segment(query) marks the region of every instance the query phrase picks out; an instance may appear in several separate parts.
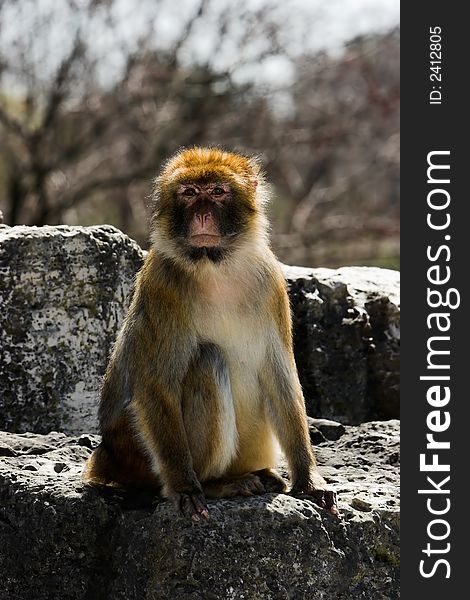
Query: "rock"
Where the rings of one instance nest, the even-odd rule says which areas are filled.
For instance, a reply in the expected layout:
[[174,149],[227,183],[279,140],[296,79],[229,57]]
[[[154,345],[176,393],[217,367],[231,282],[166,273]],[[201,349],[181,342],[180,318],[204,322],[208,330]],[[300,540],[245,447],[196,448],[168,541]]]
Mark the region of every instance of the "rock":
[[111,226],[87,227],[7,227],[0,230],[0,428],[12,431],[33,431],[43,433],[56,429],[68,432],[77,432],[96,427],[96,405],[101,381],[112,344],[128,303],[133,279],[142,262],[142,252],[137,244]]
[[309,417],[308,418],[308,423],[310,440],[313,445],[316,446],[325,442],[326,440],[325,436],[323,434],[318,428],[314,426],[312,422],[314,420]]
[[345,428],[342,424],[338,422],[325,419],[315,419],[308,417],[309,428],[314,428],[321,432],[322,436],[326,439],[333,441],[338,440],[345,432]]
[[[0,227],[0,429],[18,432],[30,431],[45,433],[53,429],[69,433],[95,432],[97,403],[100,385],[111,347],[128,306],[134,277],[141,265],[144,254],[137,244],[113,227],[21,227]],[[295,353],[309,415],[355,424],[375,418],[399,417],[399,272],[363,267],[350,267],[337,270],[285,267],[293,310]],[[328,438],[324,431],[317,427],[321,435]]]
[[309,415],[337,420],[344,423],[358,423],[365,420],[395,418],[399,417],[399,354],[400,332],[399,289],[400,274],[396,271],[370,267],[346,267],[336,270],[284,266],[284,273],[287,279],[293,312],[295,354]]
[[[294,598],[301,600],[339,599],[390,600],[399,598],[399,478],[397,462],[390,463],[390,455],[398,456],[399,428],[397,420],[347,427],[338,441],[327,441],[317,449],[320,469],[338,490],[341,519],[336,519],[306,499],[273,494],[246,499],[210,501],[211,518],[206,522],[194,525],[176,515],[170,503],[156,499],[152,505],[142,505],[116,492],[104,495],[92,490],[85,490],[80,480],[81,468],[91,449],[74,438],[55,433],[47,436],[0,434],[0,447],[12,448],[16,454],[7,456],[0,462],[0,568],[0,597],[21,600],[135,599],[162,600],[169,599],[220,600],[224,599],[271,600]],[[88,435],[92,445],[98,442],[97,436]]]
[[372,510],[372,508],[371,503],[366,500],[363,499],[358,497],[354,497],[352,500],[351,505],[352,507],[362,511],[368,512]]

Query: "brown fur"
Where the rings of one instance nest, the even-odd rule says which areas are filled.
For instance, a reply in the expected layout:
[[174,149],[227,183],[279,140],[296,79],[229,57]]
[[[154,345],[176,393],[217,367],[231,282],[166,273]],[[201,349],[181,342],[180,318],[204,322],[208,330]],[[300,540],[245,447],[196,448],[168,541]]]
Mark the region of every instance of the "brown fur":
[[[210,498],[285,490],[281,477],[271,470],[276,465],[276,438],[287,456],[294,490],[321,496],[320,501],[334,509],[334,497],[317,471],[309,439],[303,398],[293,356],[290,311],[284,277],[267,241],[267,225],[263,207],[267,195],[260,168],[252,159],[215,149],[194,148],[180,152],[167,163],[156,183],[152,235],[153,245],[138,276],[133,300],[107,369],[100,407],[100,422],[103,440],[88,462],[84,476],[87,484],[158,488],[194,519],[207,515],[203,492]],[[171,231],[179,183],[224,181],[237,203],[240,226],[237,235],[221,242],[228,254],[218,263],[205,258],[195,261],[183,254],[182,241]]]

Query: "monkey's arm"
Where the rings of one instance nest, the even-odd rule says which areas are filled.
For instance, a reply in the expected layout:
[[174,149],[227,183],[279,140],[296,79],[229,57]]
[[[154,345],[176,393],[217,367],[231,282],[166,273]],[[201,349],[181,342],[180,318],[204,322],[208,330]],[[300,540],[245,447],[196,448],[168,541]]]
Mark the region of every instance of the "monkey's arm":
[[272,343],[268,350],[266,363],[261,379],[274,430],[288,461],[293,493],[306,493],[312,495],[320,506],[326,506],[333,514],[337,514],[335,493],[327,484],[317,469],[315,457],[310,441],[304,400],[293,353],[290,306],[282,274],[278,273],[277,284],[273,298],[275,325],[278,336],[274,335]]
[[201,487],[194,470],[183,420],[181,400],[182,384],[196,346],[181,302],[177,303],[176,295],[153,275],[153,264],[148,260],[137,281],[135,296],[124,326],[123,334],[119,337],[108,368],[106,393],[102,398],[102,429],[105,436],[106,426],[118,411],[110,410],[119,394],[119,382],[129,380],[129,402],[124,409],[131,415],[132,429],[149,457],[151,467],[162,483],[164,494],[172,500],[182,512],[196,520],[201,516],[207,517],[208,513]]
[[329,509],[332,514],[337,514],[335,492],[325,481],[318,471],[314,454],[310,441],[305,408],[303,396],[294,361],[283,348],[272,348],[261,380],[275,433],[288,462],[292,486],[292,494],[304,493],[313,496],[316,503]]
[[137,383],[134,398],[131,404],[143,442],[152,459],[152,465],[163,483],[163,489],[164,495],[171,499],[182,513],[197,521],[200,516],[207,518],[208,512],[201,486],[194,471],[182,415],[180,398],[176,384],[171,386],[166,382],[159,380],[158,375],[146,379],[146,382]]

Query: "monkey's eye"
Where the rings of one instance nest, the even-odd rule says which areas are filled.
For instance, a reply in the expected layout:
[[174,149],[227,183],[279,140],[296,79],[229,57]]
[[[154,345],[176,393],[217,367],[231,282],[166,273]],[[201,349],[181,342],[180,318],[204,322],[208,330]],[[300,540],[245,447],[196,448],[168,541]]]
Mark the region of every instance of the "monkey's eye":
[[225,191],[222,187],[218,186],[216,186],[212,191],[212,195],[216,196],[220,196],[224,194],[225,192]]
[[183,192],[183,195],[188,197],[195,196],[197,192],[196,191],[194,188],[185,188]]

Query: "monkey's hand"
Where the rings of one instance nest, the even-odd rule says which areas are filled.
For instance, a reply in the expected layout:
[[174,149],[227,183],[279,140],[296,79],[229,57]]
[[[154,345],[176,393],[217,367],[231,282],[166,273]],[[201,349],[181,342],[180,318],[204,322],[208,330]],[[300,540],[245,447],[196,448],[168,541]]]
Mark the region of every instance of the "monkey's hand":
[[209,512],[206,504],[206,500],[203,492],[200,487],[196,487],[188,491],[177,492],[173,492],[170,496],[177,509],[182,516],[189,517],[191,518],[193,522],[198,522],[201,518],[205,519],[209,519]]
[[323,508],[327,508],[330,513],[335,516],[339,516],[337,505],[337,500],[336,493],[332,487],[328,485],[321,475],[316,471],[311,471],[307,476],[297,478],[294,482],[291,491],[291,495],[300,496],[306,495],[311,496],[316,504]]

